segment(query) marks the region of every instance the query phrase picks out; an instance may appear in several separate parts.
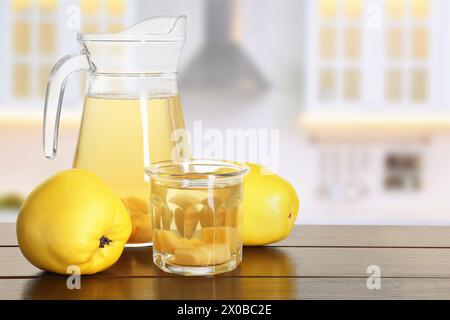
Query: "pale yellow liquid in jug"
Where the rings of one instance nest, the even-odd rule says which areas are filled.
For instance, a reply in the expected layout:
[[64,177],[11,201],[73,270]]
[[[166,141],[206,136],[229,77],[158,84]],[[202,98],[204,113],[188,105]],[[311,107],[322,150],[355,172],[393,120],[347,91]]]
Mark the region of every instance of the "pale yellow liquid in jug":
[[[145,167],[151,163],[173,159],[172,155],[175,143],[172,139],[172,130],[185,127],[182,111],[178,96],[160,98],[142,99],[117,99],[106,97],[86,97],[77,150],[74,162],[74,167],[90,170],[99,176],[114,190],[127,206],[133,223],[133,231],[128,243],[146,243],[152,241],[152,234],[149,199],[150,191],[150,185],[144,171]],[[183,144],[185,157],[190,157],[187,142]]]

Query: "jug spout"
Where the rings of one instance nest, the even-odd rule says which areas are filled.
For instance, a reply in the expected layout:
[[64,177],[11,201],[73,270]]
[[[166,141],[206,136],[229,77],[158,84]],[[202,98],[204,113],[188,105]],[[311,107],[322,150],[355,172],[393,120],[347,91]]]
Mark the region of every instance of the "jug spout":
[[185,36],[186,24],[186,15],[175,17],[157,17],[149,18],[137,23],[124,31],[120,32],[120,34],[125,35],[147,35],[155,40],[156,40],[156,36],[162,36],[160,37],[167,40],[167,41],[171,39],[176,40],[184,40]]
[[172,73],[177,72],[180,58],[185,39],[186,25],[186,16],[181,16],[177,17],[156,17],[146,19],[119,33],[101,34],[89,33],[79,34],[78,39],[83,48],[88,52],[93,64],[96,66],[96,73],[139,73],[143,74],[152,73]]

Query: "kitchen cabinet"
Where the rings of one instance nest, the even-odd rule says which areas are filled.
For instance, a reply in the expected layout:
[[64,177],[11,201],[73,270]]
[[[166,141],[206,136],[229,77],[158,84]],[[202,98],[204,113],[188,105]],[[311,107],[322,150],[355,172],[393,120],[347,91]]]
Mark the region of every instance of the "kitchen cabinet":
[[[450,3],[444,0],[393,0],[385,1],[363,0],[321,0],[307,2],[307,15],[305,85],[305,105],[299,115],[299,124],[308,140],[315,176],[310,198],[305,200],[317,222],[346,224],[443,224],[449,208],[445,204],[445,196],[441,190],[447,178],[440,164],[449,148],[450,118],[450,92],[447,88],[450,78],[450,47],[447,40],[450,35],[448,24]],[[352,196],[362,184],[365,191]],[[432,214],[426,212],[429,207],[437,209]],[[402,164],[397,167],[393,162]]]
[[[399,0],[383,1],[361,0],[321,0],[308,2],[308,29],[306,37],[307,48],[306,87],[305,107],[300,118],[300,122],[308,132],[334,137],[338,127],[340,134],[350,138],[356,132],[373,136],[377,135],[377,130],[395,137],[400,129],[405,129],[413,136],[418,134],[425,135],[441,130],[450,131],[450,94],[445,84],[449,82],[450,50],[447,40],[450,34],[447,24],[450,6],[447,0],[415,0],[407,1]],[[376,129],[367,134],[368,129]]]

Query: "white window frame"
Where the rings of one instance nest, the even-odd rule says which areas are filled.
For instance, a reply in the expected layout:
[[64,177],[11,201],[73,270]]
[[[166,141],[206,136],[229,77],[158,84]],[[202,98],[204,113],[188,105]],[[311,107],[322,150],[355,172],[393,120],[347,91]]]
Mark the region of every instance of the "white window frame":
[[[39,67],[43,64],[53,65],[61,50],[61,40],[65,38],[59,30],[56,33],[56,45],[54,54],[47,57],[42,57],[38,51],[37,41],[39,41],[39,31],[37,27],[39,22],[44,21],[54,21],[56,25],[60,25],[61,21],[65,21],[65,14],[63,10],[57,10],[56,15],[50,14],[39,15],[37,6],[32,4],[30,12],[19,13],[15,17],[11,10],[11,0],[9,1],[4,1],[4,9],[5,23],[4,34],[2,34],[2,39],[5,39],[5,46],[8,51],[4,53],[5,57],[4,64],[2,67],[6,74],[5,79],[9,79],[4,87],[5,91],[2,97],[2,102],[4,102],[6,108],[27,108],[41,102],[43,97],[38,93]],[[13,23],[22,20],[30,22],[30,42],[31,49],[30,53],[22,57],[13,57],[13,50],[11,46],[12,40]],[[31,71],[30,88],[30,93],[29,97],[23,98],[14,97],[12,92],[13,78],[13,65],[22,61],[27,63]],[[63,6],[66,1],[64,0],[57,5]]]
[[[448,25],[444,35],[442,31],[446,21],[450,20],[450,5],[448,0],[431,0],[431,7],[430,16],[425,22],[409,21],[409,17],[404,19],[406,24],[420,25],[424,23],[429,25],[429,57],[424,66],[428,74],[428,99],[422,103],[412,102],[409,90],[403,91],[403,98],[399,104],[391,103],[386,99],[385,92],[384,79],[387,68],[385,53],[385,35],[387,22],[385,12],[385,0],[363,0],[363,23],[365,23],[366,10],[370,6],[379,6],[381,14],[381,29],[370,29],[363,25],[361,31],[361,46],[362,58],[360,71],[361,77],[360,99],[350,102],[343,99],[342,81],[344,60],[342,53],[343,42],[342,38],[343,26],[347,24],[342,22],[342,15],[338,16],[335,23],[337,35],[337,53],[336,84],[337,98],[329,101],[321,101],[319,95],[319,74],[320,70],[319,45],[320,28],[322,24],[319,20],[319,1],[313,0],[308,0],[307,7],[307,56],[306,79],[306,111],[317,113],[348,113],[365,114],[370,113],[393,114],[426,114],[440,112],[449,112],[445,105],[450,99],[449,89],[442,89],[443,73],[448,74],[450,73],[442,70],[443,62],[447,63],[445,70],[450,69],[450,64],[445,57],[450,57]],[[400,59],[400,64],[405,66],[409,74],[411,65],[416,63],[409,57]],[[408,89],[411,79],[407,73],[403,82]],[[343,0],[337,0],[339,9],[343,8]],[[441,44],[445,44],[447,48],[443,49]],[[412,29],[407,29],[408,34]],[[444,98],[442,92],[446,93]]]
[[[0,59],[0,70],[2,70],[0,77],[0,109],[4,109],[8,105],[7,96],[8,93],[11,92],[10,87],[10,76],[9,78],[10,70],[10,55],[3,52],[2,56]],[[0,41],[4,48],[9,48],[11,43],[10,20],[10,15],[6,14],[8,9],[9,5],[8,1],[0,1]]]
[[[42,113],[43,97],[38,93],[39,78],[39,68],[41,64],[46,63],[52,66],[56,63],[58,59],[67,54],[72,54],[79,51],[79,46],[77,42],[76,35],[79,30],[72,31],[67,28],[68,8],[73,5],[80,5],[79,0],[58,0],[58,8],[55,13],[48,16],[38,17],[38,10],[37,6],[32,5],[30,12],[22,13],[18,14],[19,19],[25,19],[30,22],[31,26],[30,31],[31,47],[31,51],[29,55],[26,59],[30,61],[31,75],[30,90],[30,96],[25,98],[14,97],[13,92],[13,66],[17,58],[13,57],[12,38],[13,24],[16,18],[11,9],[11,0],[0,1],[0,41],[4,44],[6,51],[2,53],[2,57],[0,60],[0,69],[3,73],[0,77],[0,111],[4,110],[9,111],[9,110],[32,109]],[[55,18],[58,29],[56,33],[56,46],[54,54],[48,57],[42,57],[39,53],[36,43],[39,39],[38,21]],[[108,17],[105,10],[100,10],[101,14],[96,19],[100,27],[103,31],[109,23],[113,21],[120,21],[125,27],[130,26],[136,22],[138,9],[136,0],[126,0],[127,9],[125,13],[122,17]],[[71,81],[68,85],[70,88],[65,96],[65,102],[79,100],[79,96],[81,91],[79,81]],[[106,0],[101,0],[104,9],[106,6]]]
[[[388,60],[384,53],[385,51],[385,42],[381,41],[379,44],[382,49],[382,64],[379,69],[383,71],[382,80],[389,66],[395,67],[401,69],[404,73],[403,89],[402,91],[404,98],[398,103],[393,103],[384,99],[384,105],[387,112],[393,109],[407,109],[420,111],[420,109],[427,111],[438,107],[437,100],[438,95],[436,83],[436,78],[439,72],[437,68],[436,61],[438,61],[439,43],[439,38],[437,34],[439,30],[439,20],[440,22],[439,12],[440,0],[429,0],[431,4],[431,8],[430,17],[424,21],[413,21],[408,11],[401,21],[396,22],[392,21],[387,21],[386,14],[383,14],[384,20],[383,26],[384,28],[383,32],[386,32],[385,28],[389,25],[400,25],[407,34],[403,42],[403,52],[407,52],[411,47],[411,39],[412,27],[417,26],[427,26],[429,31],[428,38],[429,58],[426,62],[414,61],[411,56],[407,55],[399,61],[386,61]],[[428,75],[428,100],[421,103],[414,102],[411,98],[411,72],[414,66],[425,69]],[[380,95],[385,97],[385,89],[383,85]]]

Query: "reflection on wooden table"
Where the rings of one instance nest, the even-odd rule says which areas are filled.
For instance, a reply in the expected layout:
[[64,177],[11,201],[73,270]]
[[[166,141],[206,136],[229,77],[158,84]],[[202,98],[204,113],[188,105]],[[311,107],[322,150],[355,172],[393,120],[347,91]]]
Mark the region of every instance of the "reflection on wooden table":
[[[350,226],[296,226],[290,237],[279,243],[265,247],[245,247],[242,265],[232,272],[210,277],[184,277],[162,272],[152,262],[152,248],[127,248],[121,258],[113,267],[97,275],[81,277],[81,290],[69,290],[66,285],[67,277],[42,272],[27,262],[17,246],[13,224],[0,224],[0,299],[233,299],[351,299],[450,298],[450,239],[450,227]],[[372,290],[367,287],[367,268],[373,264],[381,269],[381,290]]]

